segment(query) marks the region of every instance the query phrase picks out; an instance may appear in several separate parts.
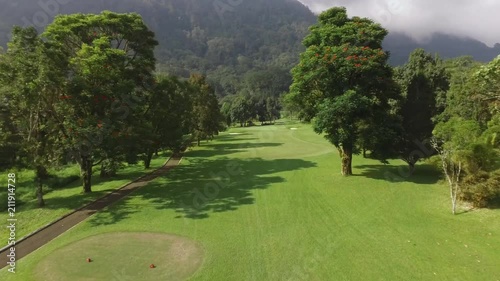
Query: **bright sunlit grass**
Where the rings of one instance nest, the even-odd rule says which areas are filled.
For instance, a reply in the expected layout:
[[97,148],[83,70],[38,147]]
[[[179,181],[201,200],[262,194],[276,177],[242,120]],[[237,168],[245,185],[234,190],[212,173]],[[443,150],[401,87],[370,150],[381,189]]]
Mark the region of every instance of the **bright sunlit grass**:
[[62,263],[67,262],[54,256],[67,245],[95,234],[114,232],[154,232],[175,234],[192,239],[203,247],[204,259],[202,266],[189,280],[448,280],[500,280],[500,210],[475,210],[452,216],[447,187],[439,181],[440,173],[430,166],[419,165],[414,176],[405,178],[403,162],[393,161],[388,165],[358,156],[354,158],[353,167],[354,177],[341,177],[339,154],[326,140],[314,133],[309,125],[297,124],[282,125],[235,128],[223,133],[212,142],[207,142],[187,152],[180,165],[119,203],[93,216],[19,262],[19,270],[15,277],[4,269],[0,273],[0,280],[35,280],[34,272],[38,264],[49,257]]

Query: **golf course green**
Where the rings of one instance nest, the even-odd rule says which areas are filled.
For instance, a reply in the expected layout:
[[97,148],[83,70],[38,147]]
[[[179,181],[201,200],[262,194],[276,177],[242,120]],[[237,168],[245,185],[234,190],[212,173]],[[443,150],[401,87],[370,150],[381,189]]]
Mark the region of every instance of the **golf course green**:
[[[309,124],[280,123],[276,125],[233,128],[210,141],[188,150],[178,166],[118,203],[98,213],[19,261],[15,275],[3,268],[0,272],[0,280],[42,281],[47,280],[228,280],[405,280],[500,281],[500,209],[470,209],[462,205],[457,215],[452,215],[448,189],[442,180],[440,172],[428,164],[419,164],[413,176],[407,176],[404,162],[392,159],[388,165],[356,155],[353,161],[353,177],[340,176],[340,160],[337,150],[322,137],[314,133]],[[186,241],[188,255],[180,256],[171,253],[171,247],[180,241]],[[128,234],[136,238],[121,239],[112,236]],[[87,257],[94,259],[89,264]]]

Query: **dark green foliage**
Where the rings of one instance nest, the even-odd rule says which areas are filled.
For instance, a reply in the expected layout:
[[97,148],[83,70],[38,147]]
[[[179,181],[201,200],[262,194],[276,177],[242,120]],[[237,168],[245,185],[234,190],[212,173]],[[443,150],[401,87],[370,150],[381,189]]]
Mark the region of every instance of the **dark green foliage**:
[[92,165],[102,164],[101,176],[114,175],[117,163],[124,160],[123,155],[130,150],[125,143],[133,140],[132,127],[139,119],[140,110],[148,93],[147,90],[153,82],[153,73],[155,66],[154,47],[158,44],[153,34],[143,22],[139,14],[119,14],[106,12],[96,15],[79,14],[59,16],[48,26],[43,34],[46,46],[45,51],[49,59],[50,71],[54,78],[50,80],[51,86],[59,95],[59,101],[55,109],[60,126],[59,130],[64,141],[65,149],[71,153],[72,158],[80,164],[84,191],[91,192]]
[[481,171],[480,173],[467,175],[463,180],[463,189],[461,193],[461,199],[467,201],[471,202],[475,207],[485,207],[489,206],[493,203],[500,198],[500,172],[498,171],[491,173]]
[[208,83],[203,75],[197,74],[192,74],[189,79],[189,85],[190,83],[192,104],[190,130],[193,137],[200,146],[200,141],[206,139],[211,139],[223,129],[223,125],[224,118],[221,112],[219,103],[212,87]]
[[473,73],[477,71],[481,64],[475,61],[469,56],[465,56],[444,61],[444,65],[448,74],[450,86],[445,96],[440,98],[437,103],[440,105],[445,105],[445,109],[440,115],[435,118],[436,121],[441,122],[447,121],[454,116],[460,116],[469,120],[480,120],[483,110],[481,105],[472,101],[471,97],[478,87],[472,79]]
[[77,175],[71,175],[63,177],[59,177],[54,175],[50,175],[48,178],[47,182],[47,186],[52,189],[59,189],[69,185],[70,184],[74,182],[79,180],[81,178]]
[[400,116],[402,129],[400,135],[392,145],[395,150],[395,154],[409,164],[410,170],[412,172],[417,161],[432,156],[426,151],[422,151],[421,144],[428,141],[432,136],[434,125],[433,119],[438,115],[442,113],[446,105],[443,101],[449,88],[448,76],[441,60],[433,57],[422,49],[417,49],[411,53],[407,63],[401,67],[396,68],[395,73],[395,79],[398,83],[402,91],[402,98],[398,105],[396,114]]
[[244,95],[245,94],[238,94],[233,100],[231,104],[231,120],[236,123],[240,124],[240,126],[246,126],[252,119],[256,118],[257,115],[255,98],[248,94]]
[[153,153],[161,149],[168,149],[177,152],[182,151],[183,139],[184,135],[189,134],[191,124],[193,108],[193,87],[186,82],[171,76],[157,75],[156,81],[151,89],[140,126],[136,127],[137,135],[140,139],[136,144],[142,144],[141,153],[144,153],[144,162],[147,169],[152,158]]
[[[53,103],[58,93],[50,91],[47,81],[49,77],[44,69],[49,65],[44,54],[43,42],[34,28],[26,28],[14,27],[13,36],[6,53],[0,56],[0,98],[4,103],[2,107],[2,114],[5,118],[0,124],[6,143],[0,146],[4,149],[12,147],[14,155],[10,155],[11,162],[19,156],[24,156],[16,165],[25,166],[35,170],[36,174],[38,201],[39,207],[44,205],[42,186],[47,177],[47,167],[55,165],[57,156],[61,151],[57,137],[57,122],[54,118]],[[18,144],[11,143],[18,140]]]
[[479,66],[468,57],[455,59],[448,62],[451,79],[451,87],[447,94],[447,106],[445,111],[439,116],[437,125],[433,133],[436,139],[441,142],[440,149],[448,155],[446,163],[463,168],[462,176],[455,179],[455,186],[461,187],[460,196],[463,200],[467,200],[479,207],[488,206],[500,198],[498,181],[500,165],[499,161],[500,157],[498,142],[498,137],[500,133],[498,104],[500,103],[500,97],[498,93],[500,89],[500,57],[483,66]]
[[361,120],[366,119],[371,106],[371,102],[369,98],[352,90],[349,90],[342,95],[332,99],[326,98],[319,106],[319,110],[314,123],[314,129],[318,134],[325,133],[325,137],[333,144],[339,147],[343,144],[353,144],[358,137],[355,133],[358,131],[358,124]]
[[6,99],[4,102],[0,103],[0,170],[1,170],[22,164],[15,160],[22,158],[21,157],[22,155],[21,146],[21,142],[22,140],[20,136],[17,132],[14,122],[12,119],[11,107],[9,107],[9,104]]

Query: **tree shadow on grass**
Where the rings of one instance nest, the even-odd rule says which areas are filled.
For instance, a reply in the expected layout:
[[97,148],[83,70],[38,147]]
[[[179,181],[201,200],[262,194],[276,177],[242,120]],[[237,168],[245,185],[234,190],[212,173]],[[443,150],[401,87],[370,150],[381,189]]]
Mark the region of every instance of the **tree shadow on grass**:
[[485,208],[490,209],[500,209],[500,196],[497,196],[497,198],[490,200]]
[[[138,178],[154,170],[155,169],[144,169],[135,169],[131,171],[124,170],[118,171],[117,175],[112,177],[102,178],[94,172],[92,179],[92,185],[94,189],[96,185],[105,184],[105,188],[99,190],[95,190],[90,193],[83,193],[81,178],[63,187],[53,189],[46,194],[52,193],[60,189],[72,189],[76,191],[70,196],[58,196],[54,197],[48,196],[44,197],[45,205],[43,208],[50,209],[67,209],[70,211],[83,206],[115,190],[130,181]],[[33,208],[36,208],[35,202],[30,202],[33,204]],[[116,182],[122,182],[121,186]],[[165,155],[158,157],[166,157]],[[141,165],[140,163],[135,165]],[[23,209],[20,210],[22,213]]]
[[[264,160],[259,158],[241,159],[220,158],[215,160],[205,159],[200,159],[194,164],[176,167],[154,182],[138,190],[129,196],[123,199],[119,206],[110,209],[106,212],[100,213],[91,218],[90,223],[95,226],[113,224],[127,217],[132,213],[141,211],[142,206],[153,207],[157,209],[173,209],[178,214],[175,218],[198,219],[208,218],[212,213],[234,211],[244,205],[254,204],[255,200],[253,194],[255,190],[268,188],[271,184],[285,182],[286,179],[274,173],[293,171],[315,167],[315,163],[299,159],[284,159]],[[142,202],[138,206],[136,202]]]
[[199,149],[191,150],[185,153],[185,157],[208,158],[214,156],[220,156],[235,153],[247,151],[253,149],[260,149],[266,147],[276,147],[284,144],[282,143],[232,143],[225,142],[221,143],[206,144],[201,146],[201,148],[207,148],[205,149]]
[[389,165],[380,164],[376,165],[358,165],[352,167],[363,170],[357,175],[379,180],[384,180],[392,182],[410,182],[418,184],[435,184],[441,179],[441,171],[437,168],[428,164],[417,164],[414,173],[410,176],[408,165]]
[[[232,140],[237,141],[244,139],[242,140],[254,140],[258,138],[248,137],[252,135],[253,134],[245,133],[234,133],[232,134],[230,133],[225,132],[214,137],[218,140],[228,141]],[[244,137],[246,138],[241,138]]]

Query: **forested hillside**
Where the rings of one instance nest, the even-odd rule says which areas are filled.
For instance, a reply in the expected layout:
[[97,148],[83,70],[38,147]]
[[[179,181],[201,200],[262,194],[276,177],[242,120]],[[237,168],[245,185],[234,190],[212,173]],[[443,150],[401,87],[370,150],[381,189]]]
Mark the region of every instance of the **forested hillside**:
[[384,41],[384,48],[388,49],[391,53],[391,57],[389,61],[392,65],[401,65],[405,63],[410,53],[417,48],[422,48],[431,53],[437,53],[443,58],[453,58],[463,56],[472,56],[476,61],[486,62],[490,61],[498,55],[500,54],[500,44],[497,43],[492,49],[482,42],[469,38],[461,38],[444,34],[434,34],[427,42],[421,43],[416,42],[406,35],[397,33],[389,33],[389,34]]
[[[274,0],[238,1],[176,0],[153,0],[149,1],[133,0],[70,1],[66,4],[58,4],[44,9],[30,0],[23,0],[14,2],[1,0],[0,4],[3,8],[0,13],[0,28],[3,32],[0,44],[5,45],[8,40],[7,34],[12,24],[24,25],[29,22],[37,26],[39,31],[43,30],[43,15],[50,15],[50,22],[56,13],[97,13],[103,10],[109,10],[117,12],[138,12],[156,35],[159,45],[156,49],[159,70],[184,77],[188,77],[190,72],[197,71],[207,74],[220,96],[234,93],[242,88],[248,71],[268,70],[269,73],[279,73],[286,82],[279,87],[278,91],[286,91],[289,84],[289,70],[298,60],[298,55],[302,48],[301,41],[311,24],[315,23],[316,17],[304,6],[296,0]],[[249,78],[254,73],[248,73]]]
[[[316,22],[316,16],[306,7],[296,0],[263,0],[247,1],[209,0],[101,0],[82,1],[68,0],[50,0],[46,1],[20,0],[16,1],[0,0],[0,45],[6,46],[12,25],[35,25],[41,32],[57,13],[97,13],[103,10],[109,10],[117,12],[138,12],[156,35],[159,45],[156,49],[156,55],[158,59],[158,70],[187,78],[190,72],[197,71],[204,73],[216,89],[217,95],[222,96],[247,90],[254,91],[247,86],[255,84],[255,77],[266,78],[273,86],[275,96],[287,90],[291,82],[289,71],[298,61],[298,55],[303,49],[301,42],[308,31],[308,27]],[[485,62],[490,60],[500,53],[500,47],[490,48],[480,42],[470,39],[465,40],[438,34],[426,44],[418,44],[403,34],[389,34],[382,45],[392,53],[388,63],[395,65],[404,64],[410,52],[418,47],[432,53],[438,52],[444,58],[471,55],[477,60]]]

